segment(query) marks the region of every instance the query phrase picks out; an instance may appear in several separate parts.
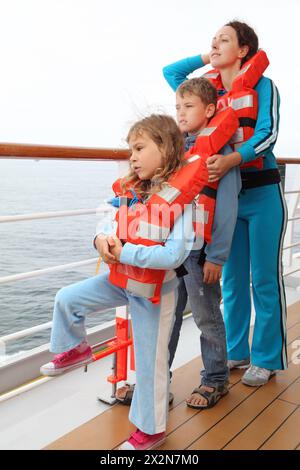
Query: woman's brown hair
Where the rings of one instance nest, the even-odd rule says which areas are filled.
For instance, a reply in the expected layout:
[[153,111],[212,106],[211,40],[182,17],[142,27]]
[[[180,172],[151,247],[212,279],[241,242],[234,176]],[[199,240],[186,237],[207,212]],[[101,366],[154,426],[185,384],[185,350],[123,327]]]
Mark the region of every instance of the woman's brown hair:
[[238,41],[240,47],[247,46],[250,48],[246,56],[242,59],[241,64],[242,66],[246,62],[253,56],[257,53],[258,49],[258,37],[253,28],[247,24],[242,22],[233,20],[226,24],[225,26],[230,26],[235,30],[237,35]]

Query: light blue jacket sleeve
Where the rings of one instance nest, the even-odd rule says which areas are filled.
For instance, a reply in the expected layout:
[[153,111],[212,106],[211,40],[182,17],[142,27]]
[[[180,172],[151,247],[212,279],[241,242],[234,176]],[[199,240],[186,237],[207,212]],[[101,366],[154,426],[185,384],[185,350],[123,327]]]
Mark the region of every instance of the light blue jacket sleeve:
[[205,65],[200,55],[197,55],[183,59],[171,64],[164,67],[163,72],[164,77],[173,90],[176,91],[179,85],[187,79],[189,74],[200,68],[201,68]]
[[255,88],[258,94],[258,116],[253,136],[246,141],[238,150],[242,157],[244,163],[248,162],[260,156],[272,151],[277,139],[279,123],[279,115],[280,97],[277,89],[272,80],[265,77],[262,77]]
[[[212,234],[212,242],[206,246],[205,250],[206,256],[206,260],[219,265],[223,265],[228,259],[231,247],[232,240],[237,218],[238,208],[238,196],[241,189],[241,179],[239,167],[234,167],[224,175],[219,184],[217,194]],[[221,152],[225,155],[231,153],[231,149],[227,144]]]
[[182,217],[179,217],[176,221],[164,246],[160,245],[151,246],[137,245],[130,243],[126,243],[121,251],[120,262],[124,264],[127,264],[144,268],[163,269],[169,270],[178,268],[185,260],[188,256],[193,246],[195,233],[193,229],[192,216],[193,211],[192,204],[187,205]]

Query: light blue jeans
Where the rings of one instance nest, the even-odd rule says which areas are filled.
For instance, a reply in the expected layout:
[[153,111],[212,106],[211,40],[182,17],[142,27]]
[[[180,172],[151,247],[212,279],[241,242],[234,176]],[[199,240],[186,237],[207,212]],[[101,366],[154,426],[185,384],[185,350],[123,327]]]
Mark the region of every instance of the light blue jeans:
[[146,299],[132,295],[126,290],[118,287],[109,282],[107,273],[64,287],[58,291],[55,300],[50,350],[55,353],[65,352],[77,346],[86,337],[85,322],[86,315],[95,311],[129,304],[132,319],[135,353],[136,377],[136,385],[130,410],[129,419],[139,429],[148,434],[154,434],[165,431],[167,422],[169,389],[168,344],[174,320],[174,316],[177,300],[177,278],[170,282],[164,289],[160,304],[155,305]]
[[229,374],[227,366],[227,356],[225,328],[222,315],[220,308],[221,291],[219,282],[211,284],[203,283],[203,266],[198,263],[200,252],[199,250],[193,250],[184,263],[184,266],[189,273],[181,278],[178,290],[178,302],[175,314],[175,321],[169,345],[170,357],[170,366],[175,354],[179,338],[180,331],[182,323],[182,319],[188,296],[193,315],[194,320],[197,326],[201,331],[200,341],[201,351],[204,368],[201,372],[201,384],[211,387],[226,384]]

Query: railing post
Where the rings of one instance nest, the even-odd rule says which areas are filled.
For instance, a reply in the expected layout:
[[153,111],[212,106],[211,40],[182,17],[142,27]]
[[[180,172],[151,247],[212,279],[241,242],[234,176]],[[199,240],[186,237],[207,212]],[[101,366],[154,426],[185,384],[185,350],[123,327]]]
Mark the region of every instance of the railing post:
[[285,187],[286,171],[286,164],[280,163],[282,164],[278,164],[278,169],[280,174],[281,180],[283,191],[287,190],[286,189]]
[[[296,216],[296,214],[300,198],[300,193],[294,193],[296,194],[291,194],[288,203],[288,210],[289,218],[292,218]],[[293,220],[288,223],[286,232],[285,237],[285,245],[288,246],[292,244],[293,242],[294,224]],[[285,267],[289,267],[292,265],[293,259],[292,249],[290,248],[285,250],[284,251],[283,258],[283,262]],[[292,190],[299,190],[300,174],[300,166],[295,173],[296,178],[295,178]]]
[[[116,340],[120,345],[123,343],[128,341],[129,333],[129,326],[128,311],[127,306],[116,307]],[[127,379],[127,365],[128,347],[116,350],[116,356],[115,369],[113,374],[106,379],[111,383],[114,384]]]
[[106,380],[112,384],[111,394],[109,399],[98,395],[98,400],[111,405],[117,402],[115,396],[117,383],[121,381],[126,381],[127,377],[128,355],[128,349],[132,343],[132,339],[129,338],[129,315],[127,306],[116,307],[116,330],[114,339],[108,343],[108,351],[94,354],[94,360],[97,360],[110,354],[113,353],[113,364],[112,369],[113,373]]

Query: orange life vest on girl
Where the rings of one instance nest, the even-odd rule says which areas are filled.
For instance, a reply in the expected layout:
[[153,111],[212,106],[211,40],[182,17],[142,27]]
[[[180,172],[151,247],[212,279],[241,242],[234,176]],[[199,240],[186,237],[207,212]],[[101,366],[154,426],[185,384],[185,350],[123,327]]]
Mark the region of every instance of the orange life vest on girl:
[[[245,63],[236,77],[233,82],[231,91],[226,93],[218,98],[218,110],[222,110],[230,106],[236,111],[240,124],[237,131],[229,143],[233,146],[234,151],[238,151],[238,148],[253,135],[258,113],[258,93],[253,89],[258,82],[265,70],[269,66],[269,61],[266,54],[263,50],[260,50]],[[217,90],[224,90],[220,73],[217,69],[213,69],[203,76],[208,79],[216,86]],[[241,168],[251,167],[255,167],[259,169],[263,169],[263,157],[259,157],[253,161],[242,165]]]
[[[237,130],[239,122],[235,112],[230,107],[216,115],[199,135],[194,146],[185,155],[185,165],[175,172],[159,192],[153,194],[144,204],[139,202],[128,208],[127,199],[132,197],[129,185],[124,195],[119,179],[112,185],[116,195],[125,196],[123,205],[121,200],[120,208],[116,216],[117,226],[117,235],[122,241],[149,246],[159,244],[163,245],[168,237],[176,219],[182,214],[185,205],[190,203],[200,194],[198,204],[203,204],[204,212],[200,220],[198,211],[198,218],[195,222],[197,231],[204,233],[205,241],[210,242],[215,205],[216,193],[218,182],[209,183],[206,162],[207,158],[216,153],[227,143]],[[115,285],[127,289],[133,293],[147,298],[154,303],[159,303],[161,288],[167,271],[157,269],[141,268],[120,263],[110,265],[110,281]]]

